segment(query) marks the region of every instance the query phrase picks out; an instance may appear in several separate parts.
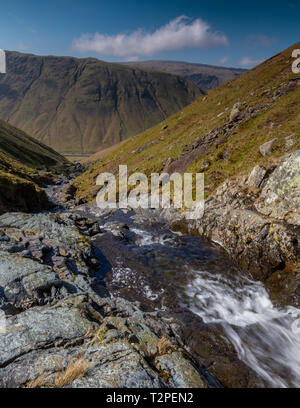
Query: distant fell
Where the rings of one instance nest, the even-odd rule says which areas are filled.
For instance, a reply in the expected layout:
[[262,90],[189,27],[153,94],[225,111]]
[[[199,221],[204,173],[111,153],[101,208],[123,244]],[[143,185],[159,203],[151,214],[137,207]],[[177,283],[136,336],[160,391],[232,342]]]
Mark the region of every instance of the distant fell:
[[179,76],[158,72],[151,72],[123,65],[103,62],[93,58],[78,59],[73,57],[39,56],[7,51],[7,75],[0,74],[0,118],[25,131],[40,141],[60,152],[77,154],[94,152],[110,146],[151,127],[178,111],[201,95],[199,89],[192,83]]
[[246,69],[231,68],[195,63],[191,63],[178,61],[149,60],[151,61],[127,62],[125,64],[145,69],[160,71],[182,76],[197,85],[200,89],[206,93],[211,90],[231,80],[247,71]]

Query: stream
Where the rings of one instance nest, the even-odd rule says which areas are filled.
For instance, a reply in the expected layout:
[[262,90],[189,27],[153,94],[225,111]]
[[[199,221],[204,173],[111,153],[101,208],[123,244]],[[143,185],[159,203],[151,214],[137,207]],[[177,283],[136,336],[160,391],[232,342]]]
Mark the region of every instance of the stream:
[[101,276],[112,296],[120,296],[132,301],[139,301],[146,311],[156,310],[174,312],[184,311],[189,314],[189,320],[195,327],[202,322],[221,327],[223,335],[234,347],[240,360],[256,372],[268,387],[300,387],[300,310],[290,306],[279,308],[274,307],[263,284],[250,279],[233,265],[226,253],[220,246],[196,236],[183,235],[172,231],[160,219],[159,215],[147,210],[140,214],[124,210],[102,212],[94,206],[82,206],[79,210],[86,216],[97,220],[103,232],[92,239],[101,263]]

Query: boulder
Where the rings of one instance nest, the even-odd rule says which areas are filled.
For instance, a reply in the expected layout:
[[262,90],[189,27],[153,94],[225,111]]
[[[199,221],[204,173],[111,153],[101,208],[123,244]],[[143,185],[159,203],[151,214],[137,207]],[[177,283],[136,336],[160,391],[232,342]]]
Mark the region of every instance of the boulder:
[[241,104],[239,102],[235,104],[232,109],[230,115],[230,122],[233,122],[237,120],[239,116],[240,112],[240,108]]
[[260,152],[263,157],[264,155],[264,157],[272,153],[274,143],[279,139],[275,138],[265,143],[259,147]]

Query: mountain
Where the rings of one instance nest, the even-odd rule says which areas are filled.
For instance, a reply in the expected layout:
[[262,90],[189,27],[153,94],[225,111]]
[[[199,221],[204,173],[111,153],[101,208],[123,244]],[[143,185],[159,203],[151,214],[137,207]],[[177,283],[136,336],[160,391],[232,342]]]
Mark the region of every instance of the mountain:
[[178,61],[169,61],[153,60],[151,61],[131,62],[127,62],[124,64],[144,69],[160,71],[182,76],[183,77],[189,80],[199,87],[205,93],[233,79],[248,70],[243,69],[229,68],[202,64],[182,62]]
[[[168,171],[191,172],[205,172],[206,195],[210,195],[220,184],[230,177],[248,173],[257,164],[269,166],[288,151],[293,151],[300,148],[300,118],[299,114],[300,92],[300,76],[293,74],[291,67],[293,60],[291,56],[293,49],[300,48],[300,42],[233,80],[214,90],[155,127],[131,139],[104,158],[94,164],[76,180],[77,194],[83,201],[93,200],[98,190],[95,181],[96,176],[104,171],[117,172],[119,164],[127,164],[130,172],[142,172],[148,175],[154,172]],[[263,156],[259,148],[266,143],[264,149],[268,148],[267,155]]]
[[29,136],[22,131],[1,120],[0,121],[0,213],[17,210],[26,211],[31,211],[43,209],[47,209],[49,205],[46,193],[38,186],[49,180],[50,174],[44,170],[53,168],[54,170],[67,164],[67,160],[62,156],[50,148],[42,144]]
[[58,151],[66,153],[92,153],[110,146],[151,127],[195,100],[201,93],[195,85],[181,77],[159,72],[151,72],[116,64],[107,63],[91,58],[84,59],[50,56],[45,57],[6,51],[7,75],[0,74],[0,117]]

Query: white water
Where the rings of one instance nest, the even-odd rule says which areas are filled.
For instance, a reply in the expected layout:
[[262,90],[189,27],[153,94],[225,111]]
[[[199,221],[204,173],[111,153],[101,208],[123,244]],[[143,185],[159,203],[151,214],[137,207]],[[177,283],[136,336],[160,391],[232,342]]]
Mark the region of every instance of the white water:
[[298,325],[300,321],[300,310],[290,307],[279,309],[275,308],[262,284],[241,278],[233,284],[233,280],[219,275],[214,275],[207,272],[190,271],[193,277],[186,290],[187,300],[187,305],[193,313],[198,315],[207,323],[218,323],[222,325],[228,338],[236,348],[240,359],[253,369],[272,387],[300,387],[300,331]]
[[[189,252],[182,259],[182,268],[180,272],[186,277],[184,285],[176,283],[176,274],[168,276],[175,281],[173,287],[176,292],[176,299],[182,299],[183,305],[202,318],[205,323],[222,324],[226,338],[234,345],[240,359],[261,376],[269,387],[300,387],[300,310],[292,307],[278,308],[274,307],[262,283],[252,281],[242,276],[238,276],[236,269],[231,275],[224,266],[224,273],[219,273],[193,269],[189,263]],[[139,269],[124,267],[120,258],[114,265],[112,272],[112,283],[134,290],[138,288],[145,298],[152,300],[162,299],[165,295],[163,287],[167,283],[163,281],[160,290],[154,290],[150,288],[148,280],[144,278],[144,274]],[[135,246],[139,247],[160,245],[173,248],[178,246],[177,239],[181,239],[179,234],[145,230],[136,225],[129,229],[136,234]],[[196,244],[188,240],[184,240],[179,243],[180,248]],[[156,269],[164,271],[164,263],[155,265]],[[173,258],[170,251],[169,269],[172,269]],[[176,258],[176,262],[180,261],[181,252]]]
[[174,237],[157,234],[157,235],[141,229],[135,227],[130,230],[136,234],[138,238],[136,241],[136,245],[141,246],[151,245],[157,243],[163,245],[168,244],[172,244],[173,240],[174,242]]

